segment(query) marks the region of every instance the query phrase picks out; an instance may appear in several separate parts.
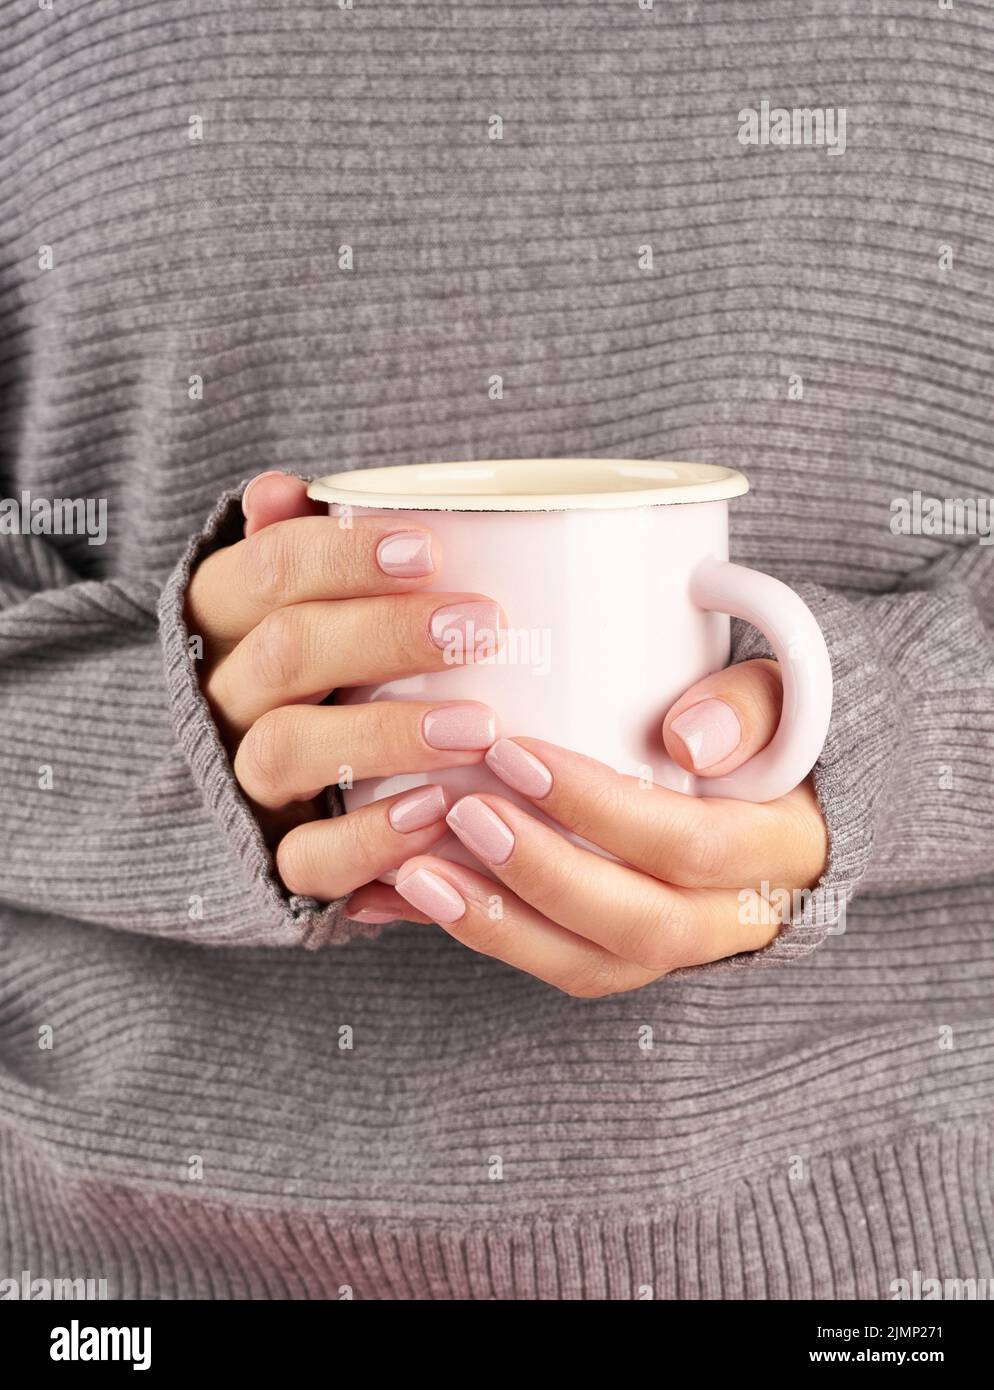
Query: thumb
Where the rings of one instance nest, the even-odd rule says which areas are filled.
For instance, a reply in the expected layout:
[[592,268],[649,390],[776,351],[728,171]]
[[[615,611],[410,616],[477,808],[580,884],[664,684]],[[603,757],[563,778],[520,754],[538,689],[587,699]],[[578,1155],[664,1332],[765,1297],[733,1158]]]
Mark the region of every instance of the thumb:
[[242,508],[245,519],[244,532],[246,537],[276,522],[312,515],[324,514],[327,507],[308,498],[306,494],[307,484],[294,476],[274,471],[269,471],[257,475],[249,481],[242,495]]
[[686,691],[668,712],[663,725],[663,738],[668,753],[680,767],[704,777],[724,776],[740,766],[770,742],[779,722],[782,704],[782,688],[779,668],[774,660],[756,659],[726,668],[705,678]]

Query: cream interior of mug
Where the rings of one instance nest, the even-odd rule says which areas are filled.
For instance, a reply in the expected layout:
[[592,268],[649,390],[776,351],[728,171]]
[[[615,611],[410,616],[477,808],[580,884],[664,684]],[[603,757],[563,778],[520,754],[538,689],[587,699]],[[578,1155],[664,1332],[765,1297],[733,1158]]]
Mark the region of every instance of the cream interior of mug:
[[748,480],[737,470],[702,463],[592,458],[571,459],[516,459],[422,464],[342,472],[313,481],[308,488],[309,497],[332,504],[407,510],[484,511],[535,511],[619,508],[705,502],[732,498],[748,491]]

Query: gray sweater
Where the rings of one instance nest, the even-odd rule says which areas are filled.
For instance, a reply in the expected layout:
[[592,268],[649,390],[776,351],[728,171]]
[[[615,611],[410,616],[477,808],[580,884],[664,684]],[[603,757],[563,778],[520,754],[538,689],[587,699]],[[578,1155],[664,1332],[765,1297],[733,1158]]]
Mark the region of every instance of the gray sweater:
[[[0,446],[6,507],[1,524],[0,1278],[104,1278],[111,1297],[889,1297],[900,1279],[994,1277],[991,1104],[994,1081],[993,547],[968,534],[902,534],[892,523],[895,498],[979,498],[991,492],[994,208],[990,153],[994,20],[990,4],[860,0],[755,7],[736,0],[405,3],[356,0],[353,9],[278,1],[0,3]],[[575,1001],[416,924],[363,931],[329,905],[285,895],[199,693],[181,614],[185,580],[200,555],[240,535],[239,485],[266,467],[307,474],[431,459],[560,454],[691,458],[743,468],[754,490],[734,507],[733,557],[795,585],[817,614],[833,655],[837,703],[816,783],[831,833],[831,865],[807,913],[763,953],[598,1002]],[[106,500],[107,539],[20,531],[31,498]],[[763,102],[808,109],[808,141],[781,144]],[[763,650],[755,633],[737,630],[738,657]]]

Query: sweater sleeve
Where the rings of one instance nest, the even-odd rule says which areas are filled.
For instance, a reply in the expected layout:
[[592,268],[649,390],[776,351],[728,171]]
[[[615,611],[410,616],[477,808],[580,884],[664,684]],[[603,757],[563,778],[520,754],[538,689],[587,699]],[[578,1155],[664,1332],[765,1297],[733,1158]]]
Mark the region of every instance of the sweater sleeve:
[[0,780],[0,817],[7,831],[0,901],[122,930],[212,945],[312,947],[374,932],[342,918],[341,902],[325,904],[284,892],[251,808],[242,797],[199,685],[183,616],[184,591],[191,569],[211,548],[241,536],[240,492],[223,496],[201,532],[193,538],[163,587],[147,579],[83,581],[42,537],[0,536],[0,702],[5,732]]
[[[833,713],[826,743],[814,771],[814,783],[829,831],[829,859],[825,875],[778,938],[762,952],[734,958],[734,965],[781,962],[807,954],[829,936],[845,930],[845,907],[856,893],[888,894],[964,882],[990,875],[994,861],[994,640],[985,620],[991,555],[970,556],[968,565],[946,565],[911,586],[887,594],[851,596],[806,582],[795,586],[820,623],[831,655],[834,681]],[[766,640],[752,628],[736,622],[733,632],[733,661],[772,655]],[[957,571],[973,570],[967,580]]]

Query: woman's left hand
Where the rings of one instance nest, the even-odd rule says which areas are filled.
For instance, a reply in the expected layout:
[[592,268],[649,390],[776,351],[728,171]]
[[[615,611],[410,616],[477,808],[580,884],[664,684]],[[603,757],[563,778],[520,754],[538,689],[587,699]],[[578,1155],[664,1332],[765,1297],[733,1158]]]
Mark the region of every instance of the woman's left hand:
[[[501,739],[486,756],[492,771],[551,820],[616,857],[612,860],[573,844],[553,828],[499,795],[466,796],[451,809],[447,822],[464,845],[490,869],[507,891],[479,873],[431,854],[410,858],[398,870],[396,891],[382,884],[367,884],[350,898],[347,915],[364,921],[433,920],[463,944],[515,966],[574,996],[599,997],[640,987],[676,969],[759,949],[775,938],[783,922],[782,906],[821,878],[827,857],[827,832],[810,778],[783,798],[766,804],[684,795],[618,773],[590,758],[532,738]],[[701,777],[725,775],[764,747],[776,731],[782,691],[776,662],[752,661],[719,671],[693,687],[669,710],[662,731],[669,756]]]

